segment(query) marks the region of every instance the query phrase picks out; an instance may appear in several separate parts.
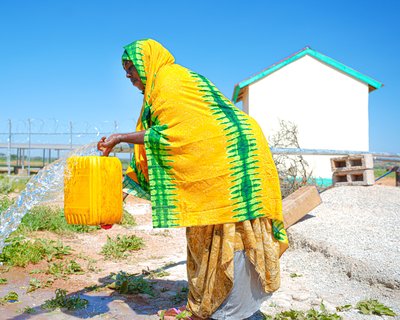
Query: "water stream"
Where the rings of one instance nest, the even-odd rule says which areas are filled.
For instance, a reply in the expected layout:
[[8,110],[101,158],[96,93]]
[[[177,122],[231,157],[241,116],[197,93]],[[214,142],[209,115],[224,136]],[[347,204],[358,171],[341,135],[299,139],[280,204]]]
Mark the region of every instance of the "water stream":
[[9,235],[17,229],[24,215],[32,208],[42,202],[49,201],[59,200],[63,198],[64,178],[64,170],[67,158],[74,156],[80,156],[99,155],[99,151],[97,149],[97,143],[92,143],[83,146],[72,151],[67,155],[46,166],[30,179],[25,188],[14,203],[6,210],[0,214],[0,254],[4,246],[5,242]]

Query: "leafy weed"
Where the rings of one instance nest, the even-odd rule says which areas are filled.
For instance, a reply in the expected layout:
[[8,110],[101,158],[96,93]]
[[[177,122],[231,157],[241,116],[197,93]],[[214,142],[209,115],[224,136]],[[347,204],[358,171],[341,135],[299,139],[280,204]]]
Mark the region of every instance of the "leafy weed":
[[357,303],[356,307],[359,311],[361,313],[365,315],[372,315],[370,314],[376,315],[383,316],[381,315],[393,316],[393,317],[397,315],[393,310],[386,306],[381,303],[377,300],[369,299],[371,300],[364,300]]
[[134,294],[143,293],[151,295],[149,296],[154,296],[154,292],[152,287],[149,281],[145,279],[143,275],[132,275],[122,271],[118,272],[120,273],[112,275],[112,280],[116,280],[108,287],[115,290],[122,294]]
[[56,309],[57,308],[65,308],[69,310],[73,310],[82,309],[86,308],[88,304],[88,300],[80,298],[80,295],[68,297],[66,295],[67,291],[62,289],[56,289],[55,294],[56,294],[55,298],[48,300],[46,300],[42,307],[43,309],[52,310]]
[[8,238],[6,241],[7,246],[5,247],[0,255],[0,261],[10,266],[17,266],[24,267],[28,264],[31,263],[35,264],[45,259],[50,262],[54,258],[60,258],[71,253],[71,249],[69,246],[65,246],[59,241],[42,239],[31,241],[20,235],[15,237]]
[[33,308],[28,306],[23,309],[23,313],[28,314],[32,314],[36,313],[36,310]]
[[48,269],[45,273],[50,274],[58,278],[65,278],[66,275],[77,274],[83,274],[84,272],[81,266],[74,260],[71,260],[65,263],[61,261],[62,262],[56,262],[49,264]]
[[107,235],[107,240],[106,244],[102,248],[101,252],[105,257],[105,258],[110,260],[113,259],[121,259],[125,257],[127,252],[140,250],[144,245],[143,239],[134,235],[126,236],[127,235],[120,236],[119,234],[116,238],[112,238]]
[[14,302],[18,302],[19,298],[18,294],[16,292],[12,291],[9,292],[9,293],[4,296],[5,297],[0,298],[0,305],[9,302],[13,303]]
[[274,316],[264,314],[264,320],[339,320],[343,318],[335,313],[332,314],[327,311],[324,304],[322,302],[320,306],[320,311],[313,309],[306,311],[300,311],[292,309],[288,311],[284,311]]
[[295,273],[291,273],[290,276],[291,278],[302,277],[302,275],[300,274]]

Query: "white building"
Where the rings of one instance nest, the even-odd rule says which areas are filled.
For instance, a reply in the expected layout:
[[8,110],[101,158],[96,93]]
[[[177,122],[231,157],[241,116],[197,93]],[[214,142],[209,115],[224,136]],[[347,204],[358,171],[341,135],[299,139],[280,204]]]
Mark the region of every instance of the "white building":
[[[291,121],[297,125],[299,132],[298,138],[301,148],[310,149],[323,149],[369,151],[368,95],[372,91],[381,87],[381,83],[346,66],[341,63],[310,48],[306,47],[293,55],[269,67],[258,74],[237,84],[234,89],[233,99],[234,103],[242,101],[244,111],[256,119],[262,128],[266,137],[270,137],[279,127],[279,120]],[[329,156],[307,156],[306,159],[310,164],[314,177],[330,179],[332,175],[330,165]]]

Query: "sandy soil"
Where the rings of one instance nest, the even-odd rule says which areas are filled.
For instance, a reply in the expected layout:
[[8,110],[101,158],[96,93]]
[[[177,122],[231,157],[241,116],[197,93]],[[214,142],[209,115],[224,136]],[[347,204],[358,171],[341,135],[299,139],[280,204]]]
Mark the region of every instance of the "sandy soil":
[[376,182],[377,185],[394,186],[396,186],[396,181],[394,177],[386,177]]
[[[42,288],[30,293],[25,293],[32,277],[45,281],[50,277],[44,273],[29,274],[34,270],[47,268],[47,262],[43,262],[23,268],[0,269],[0,278],[8,278],[8,284],[0,286],[0,298],[12,290],[18,292],[20,302],[0,305],[0,319],[99,319],[125,319],[148,320],[158,319],[157,310],[184,305],[186,293],[181,289],[187,287],[186,270],[186,248],[185,229],[151,229],[151,210],[148,202],[139,199],[128,198],[125,208],[134,214],[138,226],[126,228],[118,225],[109,230],[101,230],[86,234],[75,234],[71,236],[61,236],[48,232],[38,232],[32,235],[36,238],[57,239],[74,248],[74,253],[63,260],[75,259],[84,269],[85,273],[81,275],[72,275],[65,279],[57,279],[48,288]],[[282,286],[264,306],[262,310],[269,313],[296,308],[305,310],[319,305],[323,301],[329,309],[335,312],[335,306],[345,304],[348,299],[355,295],[376,297],[386,302],[384,295],[377,295],[374,287],[349,278],[344,274],[340,273],[334,260],[328,259],[319,252],[309,252],[292,247],[282,258]],[[169,273],[155,278],[151,282],[155,293],[154,297],[145,294],[129,295],[119,294],[105,285],[112,282],[111,275],[120,271],[140,274],[161,268]],[[145,242],[145,247],[138,251],[133,252],[125,259],[117,261],[104,260],[104,256],[100,254],[102,246],[106,243],[108,236],[112,237],[123,234],[141,236]],[[55,288],[67,289],[69,295],[78,294],[89,301],[89,307],[83,310],[75,311],[58,310],[52,311],[42,310],[41,306],[46,300],[54,297]],[[343,315],[345,319],[359,319],[359,315],[354,311]],[[380,184],[394,185],[394,178],[381,179]],[[35,313],[27,314],[22,311],[28,306],[34,308]],[[381,319],[376,316],[361,316],[361,319]],[[387,303],[394,308],[393,299],[389,298]],[[292,278],[291,274],[300,274],[299,278]],[[393,297],[393,290],[385,289],[390,291],[389,297]]]
[[[49,232],[35,232],[31,238],[59,240],[74,249],[73,254],[65,257],[64,261],[74,260],[83,267],[85,272],[81,275],[70,275],[65,279],[57,279],[49,286],[30,293],[26,293],[30,278],[38,278],[43,284],[50,276],[44,273],[37,273],[31,274],[32,271],[47,269],[48,263],[43,261],[35,265],[29,265],[25,268],[14,267],[9,270],[2,268],[0,277],[8,279],[8,284],[0,287],[0,298],[10,291],[17,291],[21,302],[0,306],[0,311],[4,311],[2,319],[46,319],[51,315],[51,319],[63,319],[71,316],[63,312],[53,313],[44,312],[40,307],[45,300],[54,297],[54,291],[58,288],[67,290],[70,295],[79,294],[87,298],[94,307],[84,312],[85,317],[94,317],[123,319],[127,318],[134,319],[158,319],[156,315],[157,310],[183,305],[186,294],[182,289],[187,287],[185,272],[186,240],[184,228],[176,229],[153,229],[151,223],[151,213],[149,203],[143,200],[131,198],[126,203],[126,209],[133,212],[138,226],[126,227],[115,225],[109,230],[101,230],[84,234],[73,234],[69,236],[62,236]],[[151,280],[155,294],[155,298],[146,294],[132,295],[121,295],[105,286],[113,282],[110,275],[122,271],[132,274],[145,274],[160,269],[164,270],[169,274]],[[132,251],[124,260],[106,260],[100,252],[108,237],[114,237],[118,235],[135,235],[144,239],[145,247],[138,251]],[[103,313],[104,300],[111,299],[114,310],[107,308],[107,312]],[[33,307],[37,312],[31,315],[21,313],[26,306]],[[94,290],[87,287],[100,286]],[[77,312],[74,316],[82,317]]]

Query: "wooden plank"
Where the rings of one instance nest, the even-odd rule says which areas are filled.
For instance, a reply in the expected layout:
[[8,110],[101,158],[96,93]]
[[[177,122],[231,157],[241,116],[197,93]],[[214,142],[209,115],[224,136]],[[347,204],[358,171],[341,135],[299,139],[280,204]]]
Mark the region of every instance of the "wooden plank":
[[320,204],[322,201],[318,191],[315,186],[306,186],[299,189],[284,199],[283,198],[282,207],[284,220],[284,224],[285,228],[288,228],[294,224],[302,218],[308,213]]

